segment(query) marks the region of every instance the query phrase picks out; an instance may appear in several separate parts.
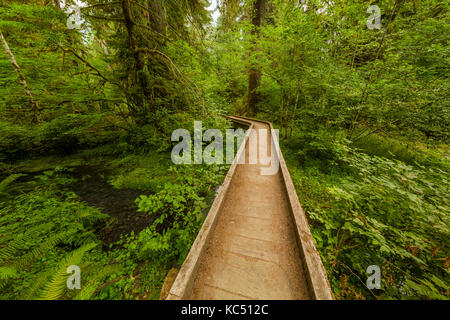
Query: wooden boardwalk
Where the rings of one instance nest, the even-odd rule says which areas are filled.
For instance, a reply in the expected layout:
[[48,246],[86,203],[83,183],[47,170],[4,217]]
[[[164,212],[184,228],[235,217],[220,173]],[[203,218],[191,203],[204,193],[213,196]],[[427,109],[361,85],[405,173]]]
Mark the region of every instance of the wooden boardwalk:
[[[331,292],[322,263],[314,245],[304,213],[300,205],[288,171],[275,137],[270,135],[271,123],[239,117],[230,117],[231,120],[248,125],[249,129],[244,140],[204,223],[170,291],[168,299],[332,299]],[[261,168],[270,166],[259,164],[249,164],[248,158],[262,148],[257,138],[257,148],[251,148],[249,142],[258,137],[260,128],[269,131],[267,147],[270,153],[274,152],[280,164],[278,172],[272,175],[261,175]],[[245,164],[238,164],[238,159],[245,156]],[[270,147],[272,138],[276,149]]]

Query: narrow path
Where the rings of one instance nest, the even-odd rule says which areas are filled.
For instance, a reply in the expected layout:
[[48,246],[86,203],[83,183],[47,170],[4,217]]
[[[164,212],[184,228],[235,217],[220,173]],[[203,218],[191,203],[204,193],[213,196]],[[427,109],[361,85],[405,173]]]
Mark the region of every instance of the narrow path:
[[[235,116],[229,118],[233,121],[246,125],[255,130],[247,131],[246,136],[213,203],[206,219],[168,294],[167,299],[250,299],[254,300],[261,299],[333,299],[330,286],[320,256],[315,247],[306,216],[299,202],[290,174],[278,145],[272,150],[270,131],[273,126],[269,123]],[[249,158],[257,159],[262,155],[273,153],[279,162],[279,170],[271,175],[263,175],[261,169],[267,168],[272,164],[250,164]],[[269,150],[260,152],[259,129],[266,129],[269,134],[266,146]],[[246,161],[237,161],[244,156]]]
[[[192,293],[186,299],[310,299],[308,287],[295,237],[293,226],[290,222],[290,216],[287,197],[284,191],[283,182],[279,173],[275,175],[260,175],[261,164],[240,164],[237,168],[223,205],[219,219],[210,243],[207,248],[194,283]],[[254,129],[267,129],[270,133],[270,127],[266,124],[254,122]],[[247,143],[246,150],[246,159],[248,159],[250,150]],[[268,144],[270,148],[270,135]]]

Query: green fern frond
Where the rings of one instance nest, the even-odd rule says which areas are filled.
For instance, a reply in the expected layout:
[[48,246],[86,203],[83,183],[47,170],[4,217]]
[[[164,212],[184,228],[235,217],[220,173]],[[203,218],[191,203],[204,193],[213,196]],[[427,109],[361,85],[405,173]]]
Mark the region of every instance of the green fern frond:
[[88,300],[92,298],[97,292],[95,292],[99,289],[100,285],[105,278],[116,271],[121,267],[117,265],[106,265],[106,266],[102,268],[100,272],[96,272],[96,274],[93,278],[89,280],[88,285],[83,286],[80,293],[75,296],[73,300]]
[[10,175],[6,178],[1,181],[0,184],[0,193],[4,193],[8,194],[5,190],[8,186],[10,184],[16,180],[17,179],[23,176],[27,176],[24,174],[14,174]]
[[74,300],[90,300],[97,290],[99,286],[99,282],[95,281],[93,282],[87,286],[83,287],[80,293],[75,296]]
[[80,263],[84,254],[99,244],[96,243],[90,243],[79,248],[70,253],[59,265],[56,269],[54,274],[51,279],[47,284],[46,284],[40,299],[47,300],[56,300],[60,298],[63,294],[66,288],[66,280],[68,276],[66,272],[67,268],[71,265],[75,265]]
[[11,241],[4,247],[0,249],[0,263],[4,262],[2,261],[8,260],[14,258],[17,251],[24,247],[26,243],[30,241],[36,234],[37,233],[36,229],[31,231],[23,235],[19,236],[15,238]]
[[20,299],[23,300],[31,300],[35,299],[36,296],[39,296],[39,292],[45,285],[48,280],[50,274],[49,270],[45,272],[40,274],[33,282],[31,287],[26,290],[26,292],[22,294],[21,295]]
[[6,285],[9,279],[14,278],[18,276],[17,271],[15,268],[9,267],[0,267],[0,290],[3,289]]
[[19,259],[16,264],[17,266],[22,268],[27,265],[28,265],[35,259],[40,256],[41,256],[52,249],[57,245],[64,240],[68,239],[68,238],[78,230],[72,230],[67,232],[62,232],[52,236],[28,253]]

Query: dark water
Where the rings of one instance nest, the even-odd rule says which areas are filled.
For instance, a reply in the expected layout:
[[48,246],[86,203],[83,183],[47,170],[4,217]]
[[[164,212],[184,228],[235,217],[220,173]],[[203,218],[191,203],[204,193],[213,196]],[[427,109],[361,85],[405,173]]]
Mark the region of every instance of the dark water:
[[[107,181],[107,177],[111,175],[111,172],[101,166],[78,166],[72,168],[68,171],[64,171],[63,175],[77,180],[75,183],[67,184],[60,187],[75,192],[83,202],[92,207],[98,208],[102,212],[109,215],[110,219],[104,222],[97,227],[97,235],[102,242],[104,249],[109,249],[110,244],[116,243],[122,236],[134,231],[135,235],[153,223],[155,217],[141,212],[137,212],[137,206],[135,201],[141,194],[149,194],[142,191],[127,189],[114,189]],[[32,181],[38,181],[37,176],[44,174],[44,170],[40,172],[27,172],[13,183],[24,185],[23,192],[31,191],[34,187],[25,185]],[[5,174],[5,179],[8,175],[9,174]]]
[[155,217],[142,212],[137,212],[136,198],[146,192],[128,189],[115,189],[108,183],[104,177],[109,175],[108,171],[100,167],[88,166],[75,167],[72,174],[79,181],[70,185],[70,189],[74,191],[80,198],[90,206],[100,209],[104,213],[108,214],[111,218],[101,230],[98,235],[102,241],[105,248],[109,248],[109,245],[119,240],[122,235],[126,235],[133,231],[136,234],[151,224]]

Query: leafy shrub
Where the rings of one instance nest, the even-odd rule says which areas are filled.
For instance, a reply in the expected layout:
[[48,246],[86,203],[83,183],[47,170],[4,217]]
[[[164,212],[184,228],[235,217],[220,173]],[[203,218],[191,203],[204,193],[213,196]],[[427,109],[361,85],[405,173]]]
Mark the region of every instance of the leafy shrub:
[[433,158],[429,156],[424,152],[422,152],[409,143],[399,141],[396,139],[373,134],[362,138],[354,143],[353,146],[362,149],[366,153],[370,155],[374,155],[387,158],[400,160],[411,165],[415,165],[416,163],[424,165],[429,164],[433,161]]
[[161,191],[154,195],[146,196],[141,196],[138,202],[139,210],[158,216],[151,226],[139,235],[138,242],[142,243],[139,254],[151,258],[170,255],[179,258],[181,262],[186,255],[203,221],[202,208],[206,207],[204,198],[197,195],[195,187],[167,183]]
[[[204,217],[204,211],[208,205],[208,199],[213,196],[216,188],[223,180],[227,166],[182,166],[172,167],[166,171],[166,180],[172,180],[172,182],[161,185],[156,193],[148,196],[144,195],[136,199],[139,210],[147,213],[155,218],[152,225],[137,234],[132,233],[122,239],[119,243],[123,244],[122,248],[112,252],[117,262],[123,266],[120,272],[110,275],[109,279],[112,283],[102,290],[95,298],[102,299],[132,298],[146,290],[145,296],[157,299],[166,273],[175,265],[180,266],[184,260],[202,224]],[[126,166],[132,163],[136,165],[145,158],[141,156],[130,156],[118,162]],[[141,265],[145,265],[143,274],[137,272]],[[138,281],[136,273],[140,275]]]
[[[450,248],[449,238],[448,197],[448,173],[438,168],[427,168],[407,165],[400,161],[367,155],[350,148],[339,157],[341,171],[334,172],[317,170],[311,165],[299,169],[294,156],[298,151],[287,148],[286,156],[301,202],[309,217],[313,236],[326,268],[336,297],[342,299],[368,298],[403,299],[419,298],[424,299],[447,299],[448,291],[448,256]],[[366,269],[370,265],[382,266],[382,288],[378,291],[372,291],[365,287]]]
[[216,187],[223,179],[226,167],[209,166],[205,168],[199,167],[175,167],[170,169],[171,174],[177,177],[174,183],[167,183],[156,193],[148,196],[142,195],[136,201],[138,205],[138,210],[153,215],[155,219],[151,226],[144,230],[138,235],[132,235],[126,241],[126,247],[138,262],[146,259],[170,261],[176,261],[181,264],[188,252],[200,228],[204,218],[203,211],[207,206],[207,197],[214,193]]
[[301,135],[287,141],[286,144],[291,150],[295,150],[295,154],[297,161],[302,164],[308,163],[314,163],[320,167],[324,171],[328,171],[339,163],[342,163],[341,158],[347,151],[346,145],[348,142],[345,137],[344,132],[334,132],[324,128],[320,130],[302,133]]

